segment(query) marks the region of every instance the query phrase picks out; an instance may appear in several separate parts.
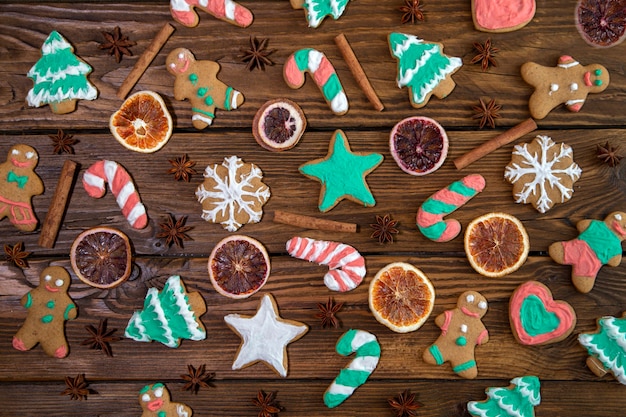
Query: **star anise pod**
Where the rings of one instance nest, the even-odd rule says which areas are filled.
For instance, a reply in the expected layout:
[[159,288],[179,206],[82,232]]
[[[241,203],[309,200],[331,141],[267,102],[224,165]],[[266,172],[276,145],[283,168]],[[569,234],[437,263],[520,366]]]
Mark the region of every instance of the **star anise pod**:
[[132,41],[126,36],[122,36],[120,26],[115,26],[113,33],[105,32],[101,32],[106,41],[99,44],[99,49],[108,49],[109,55],[114,55],[117,63],[121,61],[123,55],[132,56],[132,52],[129,48],[137,44],[133,41]]
[[388,400],[389,404],[397,417],[412,417],[417,415],[417,411],[415,411],[424,405],[415,400],[415,394],[411,393],[410,389],[406,389],[400,394],[398,396]]
[[502,106],[496,103],[495,99],[491,99],[487,104],[482,98],[479,99],[480,105],[478,106],[474,106],[473,109],[475,113],[472,118],[475,119],[480,119],[479,129],[481,129],[488,124],[491,128],[495,128],[495,119],[500,117],[499,112]]
[[183,241],[188,241],[193,239],[185,233],[194,227],[184,225],[188,216],[183,216],[176,220],[173,214],[168,214],[167,221],[158,224],[162,231],[155,236],[158,238],[165,238],[166,240],[165,244],[169,247],[173,243],[180,248],[184,248]]
[[480,63],[482,71],[487,71],[490,65],[495,67],[497,66],[497,62],[493,56],[500,50],[493,46],[489,37],[483,44],[476,42],[473,43],[473,48],[479,53],[471,60],[471,64]]
[[66,153],[70,154],[74,154],[74,150],[72,146],[79,142],[78,140],[73,138],[73,135],[66,134],[62,129],[58,129],[57,135],[49,135],[49,137],[52,141],[54,146],[53,152],[56,154]]
[[386,214],[385,216],[376,215],[376,223],[369,225],[374,231],[370,237],[374,239],[378,239],[379,243],[393,243],[393,235],[399,233],[398,229],[396,227],[399,221],[391,219],[390,215]]
[[182,379],[186,381],[185,385],[182,388],[183,391],[190,391],[195,394],[197,394],[200,388],[216,387],[212,382],[209,382],[215,378],[215,373],[206,372],[205,365],[203,364],[196,369],[193,365],[187,365],[188,370],[187,374],[180,375]]
[[242,62],[246,63],[246,68],[251,71],[258,67],[261,71],[265,71],[265,65],[271,66],[275,63],[267,57],[276,51],[275,49],[267,50],[269,39],[266,38],[259,40],[255,37],[250,37],[250,44],[249,48],[240,48],[241,55],[239,56]]
[[410,21],[413,25],[417,21],[424,21],[425,18],[422,9],[422,5],[420,5],[420,0],[405,0],[405,4],[399,8],[399,11],[403,13],[401,24],[405,24]]
[[73,378],[68,376],[65,379],[66,389],[59,395],[69,395],[71,400],[80,400],[87,399],[88,394],[98,394],[95,390],[88,388],[88,384],[85,379],[85,374],[80,374]]
[[266,394],[263,390],[259,390],[256,398],[252,400],[253,404],[261,408],[261,410],[258,415],[258,417],[273,417],[277,414],[283,409],[278,403],[275,398],[277,392],[271,392]]
[[335,303],[335,301],[329,297],[326,304],[322,303],[318,303],[317,306],[320,312],[315,315],[315,318],[321,319],[322,324],[322,328],[331,327],[338,328],[339,322],[335,314],[343,307],[344,303]]
[[107,330],[107,319],[101,319],[97,328],[91,324],[84,327],[90,335],[90,337],[82,341],[80,345],[89,345],[90,349],[100,350],[108,356],[112,357],[113,356],[110,344],[121,340],[123,338],[112,335],[118,330],[116,329]]
[[25,268],[29,268],[26,258],[32,253],[24,251],[24,246],[23,242],[19,242],[12,246],[7,244],[4,245],[5,257],[7,262],[11,263],[16,266],[23,269]]
[[174,175],[174,179],[178,181],[183,180],[186,182],[189,182],[193,174],[197,174],[197,171],[193,168],[196,164],[196,162],[188,159],[187,153],[181,156],[169,161],[172,166],[167,172]]
[[607,164],[611,167],[614,167],[619,164],[623,156],[619,155],[616,148],[609,144],[608,140],[604,146],[597,144],[597,158],[601,160]]

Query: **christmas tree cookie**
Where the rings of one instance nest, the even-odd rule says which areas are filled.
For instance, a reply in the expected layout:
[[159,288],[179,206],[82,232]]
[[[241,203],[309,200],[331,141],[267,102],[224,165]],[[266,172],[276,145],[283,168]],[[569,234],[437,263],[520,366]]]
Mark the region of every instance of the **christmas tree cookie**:
[[620,383],[626,385],[626,346],[624,342],[626,339],[626,312],[622,317],[618,318],[610,316],[603,317],[598,320],[598,328],[595,333],[585,334],[580,334],[578,339],[582,346],[586,348],[590,356],[587,359],[587,365],[594,374],[601,377],[610,371]]
[[349,1],[350,0],[289,0],[294,9],[304,9],[309,26],[310,27],[317,28],[327,16],[331,16],[336,20],[342,15]]
[[507,387],[491,387],[486,390],[487,399],[481,402],[473,401],[468,402],[467,409],[472,416],[483,417],[531,417],[535,416],[534,409],[541,402],[540,391],[540,380],[535,376],[525,376],[515,378],[511,380],[511,385]]
[[125,336],[137,341],[148,342],[154,340],[162,343],[169,347],[174,348],[179,347],[181,339],[202,340],[206,339],[206,331],[199,317],[206,312],[206,305],[202,297],[198,292],[188,293],[179,276],[170,276],[161,292],[154,288],[149,289],[144,302],[144,309],[133,314],[125,330]]
[[33,80],[34,86],[28,93],[26,100],[31,107],[38,107],[48,104],[54,113],[61,114],[69,113],[75,110],[77,99],[95,100],[98,93],[96,88],[87,80],[87,76],[93,69],[73,53],[73,48],[58,32],[52,31],[41,48],[42,56],[28,72],[27,76]]
[[399,88],[408,87],[410,100],[413,107],[420,108],[426,106],[432,94],[441,99],[449,95],[455,87],[455,83],[450,76],[462,67],[462,59],[455,57],[449,57],[443,53],[443,44],[427,42],[414,36],[400,33],[391,33],[388,38],[392,56],[398,60],[398,70],[397,81]]

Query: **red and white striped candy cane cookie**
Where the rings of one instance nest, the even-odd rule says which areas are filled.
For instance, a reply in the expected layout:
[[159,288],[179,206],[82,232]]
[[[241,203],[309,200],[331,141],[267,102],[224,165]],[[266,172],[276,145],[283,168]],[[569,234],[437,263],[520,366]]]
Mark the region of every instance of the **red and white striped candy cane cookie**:
[[193,27],[197,26],[199,22],[199,18],[195,8],[201,9],[219,19],[240,27],[248,27],[253,21],[253,16],[250,10],[232,0],[170,0],[170,8],[172,16],[176,21],[188,27]]
[[113,193],[122,212],[129,223],[133,228],[140,229],[144,228],[147,224],[147,214],[144,206],[129,174],[124,167],[114,161],[104,160],[100,160],[91,165],[84,174],[82,182],[86,191],[91,197],[100,198],[105,194],[107,182],[112,193]]
[[286,249],[291,256],[324,265],[326,265],[331,269],[324,275],[324,282],[327,287],[334,291],[346,292],[356,288],[362,281],[366,273],[365,263],[364,259],[356,249],[351,246],[341,243],[328,241],[316,240],[308,238],[295,237],[286,242]]

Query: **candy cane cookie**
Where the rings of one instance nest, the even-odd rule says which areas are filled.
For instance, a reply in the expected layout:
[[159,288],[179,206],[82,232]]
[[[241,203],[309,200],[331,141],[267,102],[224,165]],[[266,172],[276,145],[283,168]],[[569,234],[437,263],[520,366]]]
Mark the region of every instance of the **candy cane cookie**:
[[170,0],[170,8],[172,16],[176,21],[187,27],[194,27],[198,25],[199,21],[198,15],[194,8],[200,9],[210,14],[219,19],[240,27],[248,27],[253,21],[253,16],[250,10],[240,5],[232,0]]
[[347,367],[343,368],[324,394],[324,403],[329,408],[335,408],[353,394],[354,390],[365,383],[368,378],[375,369],[379,361],[381,353],[380,345],[374,335],[366,331],[351,329],[342,335],[337,342],[336,349],[337,353],[343,356],[348,356],[353,353],[357,354]]
[[129,174],[124,167],[114,161],[104,160],[100,160],[91,165],[84,174],[82,182],[87,193],[94,198],[101,198],[106,192],[105,183],[107,183],[128,223],[135,229],[141,229],[147,226],[147,216],[145,208],[135,187]]
[[417,226],[424,236],[436,242],[446,242],[452,240],[460,233],[461,227],[460,223],[454,219],[443,220],[443,217],[455,211],[484,189],[485,185],[485,180],[480,174],[474,174],[466,176],[462,179],[451,184],[445,188],[435,193],[424,202],[418,211],[416,218]]
[[341,243],[328,241],[316,240],[308,238],[295,237],[286,242],[286,249],[291,256],[324,265],[328,265],[330,269],[324,276],[324,282],[327,287],[334,291],[344,292],[349,291],[357,287],[362,281],[366,273],[365,263],[364,259],[356,249],[351,246]]
[[321,52],[317,50],[309,48],[305,48],[294,52],[287,60],[283,68],[283,72],[284,78],[289,87],[295,89],[301,88],[305,81],[305,72],[309,72],[320,89],[325,99],[334,113],[338,115],[342,115],[346,113],[349,107],[347,97],[334,68],[326,56]]

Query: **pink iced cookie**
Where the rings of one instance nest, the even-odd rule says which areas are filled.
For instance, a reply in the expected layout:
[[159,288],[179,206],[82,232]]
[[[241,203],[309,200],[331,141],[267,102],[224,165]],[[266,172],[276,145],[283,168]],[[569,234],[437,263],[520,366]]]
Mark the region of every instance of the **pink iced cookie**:
[[536,9],[536,5],[535,0],[472,0],[472,13],[475,29],[485,32],[507,32],[516,30],[522,28],[531,21],[534,16]]
[[240,27],[248,27],[253,21],[253,16],[250,10],[240,5],[232,0],[170,0],[170,8],[172,16],[176,21],[187,27],[193,27],[197,26],[199,22],[199,18],[195,8],[202,10],[219,19]]

